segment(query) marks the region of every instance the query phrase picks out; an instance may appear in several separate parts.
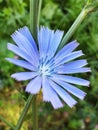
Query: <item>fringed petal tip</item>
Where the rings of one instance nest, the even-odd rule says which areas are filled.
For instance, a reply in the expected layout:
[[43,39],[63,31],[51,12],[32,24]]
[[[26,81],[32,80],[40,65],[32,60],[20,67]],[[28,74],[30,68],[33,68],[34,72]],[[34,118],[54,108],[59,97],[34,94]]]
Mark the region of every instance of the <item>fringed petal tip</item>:
[[16,79],[18,81],[23,81],[35,78],[37,75],[37,73],[33,72],[19,72],[21,73],[16,73],[11,75],[11,77]]
[[11,58],[5,58],[5,60],[10,61],[9,59]]
[[30,94],[36,95],[38,92],[33,92],[30,90],[26,88],[25,91],[26,92]]
[[69,104],[66,104],[71,108],[77,104],[77,101],[75,99],[74,102],[69,101],[71,102],[69,106]]
[[41,87],[41,77],[38,76],[36,77],[30,81],[26,87],[26,90],[24,91],[29,92],[32,94],[36,94],[40,91]]
[[90,87],[90,81],[88,81],[87,87]]
[[14,44],[8,43],[7,44],[7,49],[10,50],[10,46]]
[[[77,44],[77,48],[80,44],[76,39],[70,42],[71,43]],[[68,42],[68,44],[69,44],[69,43]]]
[[91,72],[92,71],[91,68],[88,68],[88,72]]
[[18,81],[21,81],[20,78],[15,76],[15,74],[13,74],[12,73],[11,78],[13,78]]
[[52,105],[54,109],[59,109],[64,107],[63,103],[62,105],[58,106],[54,106]]
[[12,74],[11,77],[14,78],[15,78],[15,74]]
[[[43,99],[44,103],[45,102],[51,103],[53,108],[56,109],[60,109],[64,107],[65,103],[63,103],[59,105],[58,104],[54,105],[51,101]],[[72,108],[79,102],[76,101],[74,102],[69,106],[70,105],[66,104],[67,105],[71,108]],[[81,100],[83,100],[82,98]]]
[[81,54],[81,56],[85,55],[82,50],[80,50]]
[[18,31],[22,30],[26,31],[24,30],[29,30],[27,26],[24,26],[20,28],[19,27]]
[[54,109],[59,109],[64,107],[65,106],[61,103],[62,104],[56,104],[52,102],[48,99],[47,100],[43,98],[43,101],[48,103],[52,103],[51,104]]
[[15,31],[11,34],[11,36],[12,38],[14,34],[17,34],[15,33],[21,31],[19,30],[24,30],[24,31],[28,29],[29,30],[27,26],[24,26],[20,28]]
[[80,99],[83,100],[84,100],[84,99],[87,94],[88,93],[84,93],[84,95],[82,95]]

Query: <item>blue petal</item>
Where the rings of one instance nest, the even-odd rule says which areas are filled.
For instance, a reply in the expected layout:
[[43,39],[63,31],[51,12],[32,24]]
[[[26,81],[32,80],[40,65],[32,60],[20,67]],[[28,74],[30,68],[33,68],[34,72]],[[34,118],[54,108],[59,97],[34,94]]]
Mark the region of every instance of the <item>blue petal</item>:
[[65,89],[70,93],[74,95],[80,99],[82,99],[83,100],[86,94],[86,93],[79,89],[74,86],[64,82],[65,81],[58,80],[60,79],[55,79],[54,81]]
[[55,59],[55,62],[54,60],[55,64],[55,67],[70,61],[83,55],[85,55],[81,52],[83,51],[75,51],[77,52],[73,52],[69,54],[64,57],[58,58],[60,59]]
[[33,78],[37,76],[38,74],[35,72],[19,72],[21,73],[16,73],[11,75],[12,78],[14,78],[19,81],[28,80]]
[[26,37],[33,47],[36,53],[38,54],[38,50],[35,42],[33,38],[31,33],[27,27],[26,26],[17,30],[20,32],[23,36],[24,34],[24,37]]
[[51,40],[53,35],[53,31],[47,28],[43,27],[41,27],[38,33],[38,40],[39,46],[40,58],[43,58],[45,60],[49,47],[50,43]]
[[53,39],[51,40],[49,48],[47,54],[48,52],[49,58],[50,60],[55,54],[57,50],[58,46],[59,46],[62,39],[63,35],[64,32],[59,30],[56,30],[53,35]]
[[51,76],[53,77],[49,77],[54,80],[57,79],[59,79],[68,83],[77,84],[78,85],[89,86],[89,81],[84,79],[71,76],[62,75],[52,74]]
[[35,78],[30,81],[26,88],[26,92],[28,92],[32,94],[37,94],[39,91],[41,87],[41,76],[40,78],[39,76]]
[[67,92],[58,85],[52,81],[50,79],[49,82],[51,86],[63,100],[71,107],[72,107],[77,103]]
[[[53,57],[59,45],[63,35],[63,32],[58,30],[55,32],[54,31],[47,28],[41,27],[40,31],[39,29],[38,39],[39,45],[40,55],[43,57],[47,56],[46,55],[47,54],[49,59],[48,60],[52,58],[50,57]],[[43,55],[45,54],[45,56]]]
[[15,31],[16,32],[12,34],[12,37],[14,41],[15,41],[19,48],[26,52],[32,59],[32,62],[35,62],[36,65],[38,65],[39,58],[38,60],[39,57],[38,54],[38,50],[37,53],[35,49],[34,51],[34,47],[32,45],[25,36],[20,33],[21,32]]
[[55,59],[58,59],[64,57],[72,52],[79,44],[79,42],[78,44],[76,40],[74,41],[73,41],[64,46],[60,51],[56,54]]
[[7,46],[9,50],[10,50],[19,56],[23,58],[29,62],[34,65],[36,63],[32,62],[32,58],[28,55],[27,54],[26,52],[25,52],[15,45],[8,43]]
[[75,60],[77,61],[73,61],[60,66],[59,68],[62,67],[71,68],[76,69],[74,68],[79,68],[84,66],[87,65],[87,61],[85,60]]
[[30,64],[30,63],[23,60],[20,60],[11,58],[7,58],[5,59],[12,63],[16,65],[20,66],[24,68],[32,71],[36,71],[38,69],[36,67]]
[[63,106],[58,96],[54,90],[53,90],[48,81],[47,77],[44,76],[43,79],[42,85],[43,97],[44,101],[50,101],[54,108],[56,109],[62,107],[63,107]]
[[89,68],[78,68],[74,69],[72,68],[68,68],[64,67],[66,68],[63,67],[61,68],[55,69],[55,71],[59,74],[71,74],[78,73],[91,72],[91,69]]

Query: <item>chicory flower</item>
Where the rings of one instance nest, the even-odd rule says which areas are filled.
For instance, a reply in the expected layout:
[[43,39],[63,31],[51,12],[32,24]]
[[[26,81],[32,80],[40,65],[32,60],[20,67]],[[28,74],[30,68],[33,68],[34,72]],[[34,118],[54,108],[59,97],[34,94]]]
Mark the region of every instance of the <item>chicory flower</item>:
[[37,45],[32,35],[27,27],[26,26],[22,28],[21,28],[13,33],[11,36],[14,41],[15,41],[16,45],[9,43],[8,44],[8,49],[13,52],[20,57],[21,57],[21,59],[7,58],[8,61],[18,66],[20,66],[26,69],[26,72],[22,72],[16,73],[11,75],[12,78],[14,78],[19,81],[30,80],[30,81],[27,85],[25,91],[30,93],[31,94],[37,94],[40,90],[41,88],[43,96],[43,100],[46,101],[51,102],[51,103],[55,109],[59,108],[63,106],[62,100],[71,107],[72,107],[78,102],[71,96],[73,95],[79,98],[80,99],[84,99],[86,93],[81,90],[77,87],[73,86],[76,85],[89,86],[89,81],[88,81],[84,79],[72,76],[72,74],[79,73],[89,72],[90,68],[83,66],[87,65],[87,61],[84,59],[78,60],[80,59],[74,60],[75,59],[83,55],[84,55],[81,50],[77,51],[73,51],[78,47],[79,43],[76,42],[78,41],[73,41],[64,46],[61,50],[57,51],[63,36],[63,31],[57,30],[58,31],[51,30],[45,27],[41,27],[38,31],[38,36],[37,34],[38,39],[38,43]]

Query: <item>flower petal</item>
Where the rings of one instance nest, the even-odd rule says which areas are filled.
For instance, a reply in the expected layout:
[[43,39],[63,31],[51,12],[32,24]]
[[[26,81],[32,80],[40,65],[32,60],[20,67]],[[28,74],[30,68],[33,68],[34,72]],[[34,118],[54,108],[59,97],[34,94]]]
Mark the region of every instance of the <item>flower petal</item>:
[[41,87],[41,80],[42,80],[40,76],[35,77],[37,78],[32,79],[29,83],[26,88],[26,92],[28,92],[32,94],[37,94],[39,91]]
[[54,32],[54,31],[44,27],[41,27],[38,34],[38,39],[40,54],[41,58],[44,57],[45,58],[47,54],[49,59],[48,60],[52,58],[50,57],[53,57],[59,45],[63,35],[63,31],[60,31],[58,30]]
[[14,78],[19,81],[27,80],[32,79],[38,75],[36,72],[19,72],[21,73],[16,73],[11,75],[12,78]]
[[91,69],[89,68],[77,68],[75,69],[71,68],[73,69],[69,68],[64,67],[66,68],[61,67],[63,68],[60,68],[59,70],[59,68],[55,70],[58,74],[71,74],[78,73],[91,72]]
[[49,57],[47,58],[51,59],[51,57],[53,57],[56,52],[59,45],[63,36],[63,33],[65,32],[58,30],[56,30],[53,35],[53,39],[51,40],[49,48],[47,54],[48,52]]
[[50,79],[49,82],[51,86],[63,100],[71,107],[72,107],[78,102],[76,101],[65,91],[63,90],[65,89],[63,89],[58,85],[52,81]]
[[73,68],[73,69],[82,67],[86,65],[87,65],[87,61],[83,59],[82,60],[78,60],[67,63],[59,67],[60,69],[60,67]]
[[67,83],[58,79],[55,79],[54,81],[65,89],[70,93],[74,95],[80,99],[83,100],[86,94],[86,93],[79,89],[74,86]]
[[53,35],[53,32],[55,32],[47,28],[43,27],[41,27],[38,33],[38,40],[39,46],[40,58],[42,59],[43,58],[45,60],[47,53],[47,52],[49,49],[50,42]]
[[18,47],[15,45],[8,43],[7,46],[9,50],[10,50],[19,56],[23,58],[32,64],[34,64],[32,62],[32,58],[28,55],[22,50]]
[[30,63],[23,60],[20,60],[11,58],[7,58],[5,59],[12,63],[16,65],[20,66],[24,68],[32,71],[36,71],[38,69],[36,67],[30,64]]
[[35,42],[30,31],[29,30],[25,25],[23,28],[18,29],[19,32],[23,35],[25,36],[23,37],[26,37],[33,47],[35,51],[37,54],[38,56],[38,50]]
[[78,85],[89,86],[89,81],[84,79],[71,76],[62,75],[52,74],[51,76],[53,77],[49,77],[54,80],[57,79],[59,79],[68,83],[77,84]]
[[62,107],[63,107],[63,105],[60,100],[58,96],[54,90],[53,90],[48,81],[47,77],[44,76],[43,79],[42,85],[43,97],[44,101],[50,101],[54,108],[56,109]]
[[58,59],[64,57],[72,52],[79,44],[76,40],[74,41],[73,41],[64,46],[60,51],[56,54],[55,59]]
[[36,65],[38,65],[39,58],[38,54],[38,50],[37,53],[35,49],[34,51],[34,47],[32,45],[25,36],[20,33],[21,32],[15,31],[16,32],[12,34],[12,37],[15,42],[18,46],[18,47],[28,54],[32,59],[32,62],[35,62]]
[[55,66],[58,66],[70,61],[83,55],[85,55],[81,52],[83,51],[76,51],[74,52],[73,52],[69,54],[64,57],[58,58],[60,59],[55,59],[55,60],[54,63],[55,61]]

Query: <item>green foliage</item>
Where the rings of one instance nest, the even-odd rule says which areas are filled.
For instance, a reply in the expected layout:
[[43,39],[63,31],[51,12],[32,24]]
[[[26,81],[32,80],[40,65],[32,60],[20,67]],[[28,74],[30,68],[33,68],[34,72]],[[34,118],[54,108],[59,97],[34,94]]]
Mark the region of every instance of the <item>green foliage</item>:
[[[82,49],[85,54],[87,55],[83,57],[88,59],[89,66],[92,68],[92,73],[90,74],[81,75],[83,76],[91,81],[91,85],[90,88],[84,88],[82,87],[87,93],[86,99],[83,101],[79,101],[78,105],[74,108],[70,109],[66,106],[60,110],[57,111],[53,111],[50,105],[46,103],[45,105],[40,105],[39,113],[40,121],[40,125],[41,125],[43,129],[52,130],[97,130],[98,128],[98,117],[97,119],[98,111],[98,11],[95,12],[91,13],[83,22],[73,36],[70,41],[74,39],[77,39],[80,44],[79,50],[80,49]],[[5,59],[7,57],[14,57],[14,55],[8,51],[6,46],[7,42],[11,41],[12,43],[10,36],[12,32],[16,29],[22,26],[27,25],[29,26],[29,1],[27,0],[0,0],[0,54],[0,90],[2,87],[9,86],[13,86],[14,84],[14,80],[10,78],[10,75],[15,72],[20,68],[7,62]],[[48,0],[43,0],[42,10],[40,23],[53,29],[57,29],[57,28],[65,31],[65,33],[66,33],[82,9],[84,5],[87,0]],[[0,106],[2,106],[2,102],[0,100]],[[41,127],[40,130],[42,130]]]
[[23,0],[16,0],[18,1],[14,0],[9,0],[5,1],[1,1],[0,8],[1,9],[0,16],[0,30],[3,30],[1,31],[0,31],[0,35],[3,36],[7,35],[7,36],[12,33],[15,29],[24,25],[25,23],[28,24],[28,16],[29,18],[28,14],[28,10],[26,10],[27,3],[26,5],[25,1],[24,3]]

